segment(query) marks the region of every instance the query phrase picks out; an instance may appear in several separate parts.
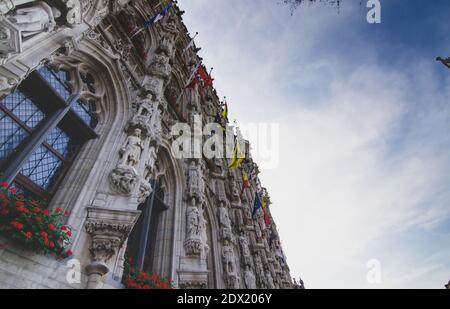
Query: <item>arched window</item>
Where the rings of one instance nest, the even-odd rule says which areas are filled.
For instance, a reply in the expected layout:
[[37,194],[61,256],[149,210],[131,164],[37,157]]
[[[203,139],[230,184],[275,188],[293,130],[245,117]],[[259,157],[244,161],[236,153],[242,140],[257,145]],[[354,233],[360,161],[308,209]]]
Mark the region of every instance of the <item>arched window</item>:
[[[16,91],[0,99],[0,162],[1,180],[9,183],[24,195],[47,200],[51,198],[63,176],[83,144],[88,140],[97,137],[94,129],[97,124],[97,120],[95,116],[95,101],[80,99],[80,95],[72,91],[70,87],[70,74],[63,70],[57,71],[47,66],[45,66],[31,74],[24,80]],[[91,92],[95,92],[95,81],[86,75],[80,78]]]
[[143,211],[129,238],[127,250],[127,256],[133,258],[134,267],[145,272],[152,272],[154,263],[156,238],[158,231],[158,223],[160,220],[161,213],[169,208],[165,203],[165,192],[164,185],[161,179],[160,179],[151,186],[155,188],[153,192],[144,203],[139,206],[139,210]]

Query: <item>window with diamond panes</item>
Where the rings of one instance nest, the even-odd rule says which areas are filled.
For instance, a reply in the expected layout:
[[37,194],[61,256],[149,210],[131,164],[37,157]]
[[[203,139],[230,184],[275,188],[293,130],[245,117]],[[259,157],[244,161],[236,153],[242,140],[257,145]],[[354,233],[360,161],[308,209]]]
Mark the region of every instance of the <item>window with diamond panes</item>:
[[[71,109],[64,119],[47,135],[43,144],[38,147],[21,166],[20,172],[17,176],[12,186],[22,193],[34,198],[49,199],[51,195],[79,149],[86,140],[92,138],[92,132],[89,137],[82,136],[83,126],[94,128],[97,123],[95,116],[95,102],[84,102],[79,100],[73,104]],[[20,151],[20,146],[39,126],[52,110],[67,103],[72,94],[71,90],[68,84],[69,74],[62,70],[57,72],[48,67],[44,67],[32,74],[44,80],[48,89],[37,88],[25,82],[14,92],[0,100],[0,169],[5,166],[14,153]],[[43,98],[46,91],[57,93],[60,99],[51,102]],[[74,119],[70,114],[76,115],[81,122],[71,123],[69,119]]]

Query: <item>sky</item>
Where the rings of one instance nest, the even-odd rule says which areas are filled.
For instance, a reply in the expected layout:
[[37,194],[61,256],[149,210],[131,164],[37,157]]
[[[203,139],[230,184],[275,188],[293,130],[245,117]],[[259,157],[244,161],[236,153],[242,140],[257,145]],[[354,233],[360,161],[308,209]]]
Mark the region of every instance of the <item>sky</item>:
[[[277,0],[180,0],[179,5],[185,12],[183,19],[191,33],[199,32],[196,43],[207,67],[214,67],[215,86],[220,96],[227,96],[231,118],[242,124],[279,124],[279,139],[268,139],[261,144],[256,137],[248,137],[254,145],[253,153],[257,160],[261,147],[270,147],[278,157],[277,164],[264,168],[260,177],[272,200],[271,211],[277,224],[292,276],[303,279],[307,288],[444,288],[450,277],[450,70],[435,60],[437,56],[450,57],[450,2],[446,0],[382,0],[381,24],[367,24],[365,1],[344,0],[339,11],[332,7],[320,4],[302,6],[294,14]],[[377,280],[371,280],[375,270]]]

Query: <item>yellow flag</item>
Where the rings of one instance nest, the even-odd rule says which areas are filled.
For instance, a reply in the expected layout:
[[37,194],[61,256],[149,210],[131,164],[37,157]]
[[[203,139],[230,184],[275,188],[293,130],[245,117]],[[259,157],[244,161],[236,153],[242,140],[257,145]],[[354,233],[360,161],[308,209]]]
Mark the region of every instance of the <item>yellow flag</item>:
[[234,170],[239,167],[244,160],[245,160],[245,156],[241,151],[239,145],[239,144],[237,141],[232,159],[229,166],[230,169]]

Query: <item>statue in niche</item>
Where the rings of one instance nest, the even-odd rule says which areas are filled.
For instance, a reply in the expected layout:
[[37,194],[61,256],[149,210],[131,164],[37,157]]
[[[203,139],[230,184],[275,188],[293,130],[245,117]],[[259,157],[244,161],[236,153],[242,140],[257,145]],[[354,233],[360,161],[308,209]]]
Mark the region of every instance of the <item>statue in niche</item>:
[[228,275],[229,274],[234,274],[236,270],[235,263],[235,257],[233,249],[230,245],[228,241],[226,240],[222,249],[222,256],[225,269]]
[[222,206],[218,208],[219,212],[219,221],[222,226],[227,228],[231,228],[231,221],[228,213],[227,208],[226,208]]
[[242,234],[239,238],[239,242],[241,246],[243,256],[249,256],[251,255],[249,247],[249,244],[247,238]]
[[200,234],[203,246],[203,257],[206,258],[209,253],[209,248],[207,234],[207,223],[205,217],[204,205],[203,207],[202,205],[199,216],[200,220],[199,226],[200,224]]
[[149,158],[147,163],[146,164],[145,170],[144,177],[146,181],[150,182],[152,178],[155,178],[154,175],[155,166],[157,158],[157,152],[155,147],[153,146],[152,145],[149,149]]
[[190,238],[194,238],[200,235],[200,220],[199,211],[197,207],[189,207],[187,210],[187,237]]
[[24,38],[29,37],[44,31],[50,32],[55,28],[56,24],[55,20],[61,16],[61,12],[56,8],[49,5],[43,1],[37,1],[36,4],[30,7],[20,8],[15,11],[11,15],[8,19],[21,31]]
[[127,166],[134,167],[139,163],[141,157],[142,151],[144,148],[141,138],[141,129],[135,129],[132,136],[128,136],[123,147],[121,151],[122,158],[121,165]]
[[252,271],[251,270],[249,265],[246,265],[244,273],[244,279],[247,289],[255,289],[257,288],[256,283],[256,278]]

